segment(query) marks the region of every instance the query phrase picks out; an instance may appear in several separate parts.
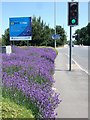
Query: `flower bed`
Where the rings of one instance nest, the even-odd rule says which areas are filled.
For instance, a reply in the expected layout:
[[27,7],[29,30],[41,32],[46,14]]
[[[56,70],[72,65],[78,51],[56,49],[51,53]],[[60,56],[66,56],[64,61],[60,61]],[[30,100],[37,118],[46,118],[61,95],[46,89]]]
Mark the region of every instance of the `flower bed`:
[[3,74],[2,76],[3,78],[2,83],[3,81],[3,86],[2,93],[3,97],[8,98],[18,104],[21,105],[25,106],[27,109],[31,109],[35,118],[55,118],[55,114],[54,112],[60,101],[58,98],[59,95],[53,90],[52,91],[52,86],[54,82],[55,82],[53,78],[54,68],[54,62],[56,55],[55,51],[53,49],[49,48],[41,48],[29,47],[24,49],[16,47],[13,48],[13,53],[10,55],[3,54],[2,57],[3,60],[2,65]]

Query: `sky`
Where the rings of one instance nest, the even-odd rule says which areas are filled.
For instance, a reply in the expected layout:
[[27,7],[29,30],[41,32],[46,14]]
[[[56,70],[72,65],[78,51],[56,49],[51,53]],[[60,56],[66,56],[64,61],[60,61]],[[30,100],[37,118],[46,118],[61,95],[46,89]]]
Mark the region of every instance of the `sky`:
[[89,0],[88,7],[88,22],[90,22],[90,2]]
[[[41,16],[41,18],[48,26],[48,23],[51,28],[54,28],[54,22],[56,18],[56,25],[60,25],[64,28],[66,33],[67,33],[68,38],[69,40],[69,29],[70,29],[67,23],[68,23],[68,18],[67,20],[68,13],[67,15],[68,11],[68,6],[67,2],[56,2],[56,16],[54,16],[54,2],[5,2],[6,1],[4,0],[5,1],[1,3],[0,4],[0,11],[2,14],[1,18],[0,16],[0,21],[2,21],[2,26],[0,28],[3,28],[1,29],[0,30],[0,36],[4,33],[5,29],[7,29],[9,26],[9,18],[16,17],[31,17],[35,16],[37,17]],[[74,33],[76,29],[84,27],[88,24],[88,2],[79,2],[79,25],[72,28],[72,34]]]

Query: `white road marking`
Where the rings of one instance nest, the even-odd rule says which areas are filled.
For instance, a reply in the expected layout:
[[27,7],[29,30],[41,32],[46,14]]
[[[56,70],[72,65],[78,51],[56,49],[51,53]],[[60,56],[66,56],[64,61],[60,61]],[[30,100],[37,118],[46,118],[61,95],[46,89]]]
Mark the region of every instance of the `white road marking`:
[[[90,74],[87,70],[83,69],[72,57],[72,61],[83,71],[87,74],[90,75]],[[70,56],[68,54],[64,54],[68,57]]]

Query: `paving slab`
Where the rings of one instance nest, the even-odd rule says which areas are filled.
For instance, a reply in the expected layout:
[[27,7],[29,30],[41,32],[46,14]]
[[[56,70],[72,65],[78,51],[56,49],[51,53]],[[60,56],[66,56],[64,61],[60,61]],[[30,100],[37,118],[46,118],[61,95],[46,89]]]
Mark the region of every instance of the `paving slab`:
[[60,93],[60,99],[62,99],[62,101],[56,110],[57,114],[58,112],[57,118],[88,118],[88,75],[84,72],[73,62],[72,63],[72,71],[69,71],[68,68],[68,57],[64,54],[60,52],[59,52],[55,60],[55,72],[54,76],[55,82],[54,87],[55,87],[57,92]]

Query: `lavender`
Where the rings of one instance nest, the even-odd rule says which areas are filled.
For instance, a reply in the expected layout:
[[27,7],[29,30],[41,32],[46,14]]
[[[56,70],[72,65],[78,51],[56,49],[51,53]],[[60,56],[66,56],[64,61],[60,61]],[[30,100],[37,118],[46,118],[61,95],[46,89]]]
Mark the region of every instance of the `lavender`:
[[[56,108],[60,102],[58,95],[52,88],[53,83],[55,82],[53,78],[54,68],[54,60],[56,56],[56,53],[50,48],[41,48],[29,47],[25,49],[17,48],[19,47],[14,47],[13,49],[13,53],[10,55],[9,56],[5,54],[2,55],[3,60],[2,64],[3,74],[3,81],[2,79],[3,85],[4,93],[10,90],[10,91],[13,95],[11,97],[17,98],[17,93],[15,90],[22,92],[20,94],[24,95],[26,100],[27,98],[29,103],[30,100],[31,101],[33,102],[36,107],[37,108],[39,109],[38,114],[39,112],[38,117],[43,118],[55,118],[55,114],[54,112]],[[22,105],[24,100],[25,99],[22,99]],[[4,94],[3,94],[4,96],[6,95]]]

